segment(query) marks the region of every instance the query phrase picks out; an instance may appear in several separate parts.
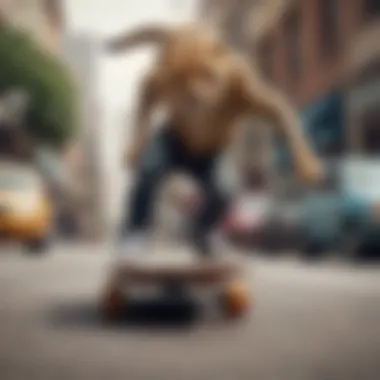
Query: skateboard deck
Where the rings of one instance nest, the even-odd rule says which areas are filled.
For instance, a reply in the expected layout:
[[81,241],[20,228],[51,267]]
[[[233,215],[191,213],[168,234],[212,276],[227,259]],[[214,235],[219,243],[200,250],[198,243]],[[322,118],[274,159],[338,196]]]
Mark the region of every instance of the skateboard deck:
[[222,258],[215,260],[200,259],[183,255],[174,256],[174,255],[153,255],[148,257],[138,258],[125,262],[122,260],[115,265],[115,272],[120,281],[131,283],[150,283],[171,282],[200,284],[213,284],[225,281],[234,277],[241,275],[243,266],[240,260],[229,258]]
[[181,290],[192,288],[196,289],[196,295],[203,289],[211,291],[215,300],[220,300],[219,305],[224,316],[236,318],[245,315],[251,304],[251,297],[249,287],[244,279],[244,260],[234,255],[211,260],[201,259],[193,255],[184,255],[176,253],[164,255],[147,255],[125,260],[122,258],[115,263],[101,301],[101,311],[109,319],[118,319],[122,314],[123,308],[131,295],[131,291],[137,286],[157,286],[169,290],[168,294],[175,295],[177,289]]

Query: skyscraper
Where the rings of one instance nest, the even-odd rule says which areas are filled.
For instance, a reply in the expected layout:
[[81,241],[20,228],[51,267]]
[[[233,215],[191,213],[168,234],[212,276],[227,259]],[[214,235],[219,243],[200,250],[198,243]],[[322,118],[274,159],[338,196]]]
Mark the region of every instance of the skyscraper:
[[79,115],[80,129],[73,149],[76,154],[77,161],[74,159],[70,161],[71,167],[67,168],[75,176],[74,180],[80,187],[83,198],[78,205],[80,209],[77,210],[85,220],[85,227],[90,235],[99,235],[99,224],[103,220],[102,196],[101,149],[102,146],[100,133],[101,129],[101,116],[100,102],[98,96],[98,45],[96,40],[89,35],[69,34],[65,34],[63,41],[63,54],[76,79],[79,86],[80,96]]

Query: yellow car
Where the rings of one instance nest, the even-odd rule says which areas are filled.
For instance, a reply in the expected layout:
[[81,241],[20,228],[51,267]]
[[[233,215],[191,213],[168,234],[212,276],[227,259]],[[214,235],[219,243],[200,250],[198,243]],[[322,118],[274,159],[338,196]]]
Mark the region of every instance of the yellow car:
[[4,162],[0,164],[0,240],[14,240],[22,243],[33,252],[42,252],[47,248],[52,222],[52,205],[46,193],[43,181],[38,172],[31,167],[16,163]]

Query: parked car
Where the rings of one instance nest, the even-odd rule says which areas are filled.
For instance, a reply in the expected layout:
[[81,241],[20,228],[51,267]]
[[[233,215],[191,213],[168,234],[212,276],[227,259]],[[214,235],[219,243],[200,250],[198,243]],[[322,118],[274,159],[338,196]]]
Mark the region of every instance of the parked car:
[[351,249],[350,253],[357,257],[362,258],[369,257],[380,258],[380,159],[359,158],[354,157],[345,161],[342,170],[342,190],[346,206],[349,211],[345,221],[348,239],[348,241],[351,245]]
[[50,230],[52,223],[52,206],[48,197],[45,191],[43,182],[39,174],[35,169],[24,164],[8,162],[2,162],[0,165],[0,236],[1,240],[14,240],[22,243],[31,251],[37,253],[41,253],[48,247]]
[[304,257],[318,257],[323,255],[329,251],[337,251],[341,249],[341,245],[342,239],[345,235],[344,222],[346,209],[344,205],[344,200],[338,192],[326,190],[321,190],[317,191],[309,191],[300,202],[300,234],[301,238],[300,247]]
[[377,252],[380,247],[380,213],[379,209],[380,199],[380,162],[373,161],[366,159],[347,158],[334,163],[330,167],[329,177],[324,186],[306,192],[300,201],[300,224],[302,240],[302,250],[305,257],[321,257],[329,251],[335,251],[349,256],[362,257],[367,256],[373,252]]
[[299,198],[293,198],[291,199],[275,199],[271,207],[262,233],[261,248],[265,253],[277,254],[283,251],[292,251],[300,249],[300,243],[301,239],[300,232],[300,202]]

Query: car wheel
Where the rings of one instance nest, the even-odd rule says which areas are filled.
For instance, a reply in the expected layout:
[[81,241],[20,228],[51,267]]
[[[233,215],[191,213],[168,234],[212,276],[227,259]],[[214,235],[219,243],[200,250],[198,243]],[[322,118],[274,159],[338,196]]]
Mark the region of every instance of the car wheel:
[[259,238],[259,245],[260,251],[264,254],[268,256],[270,256],[274,255],[277,251],[278,246],[277,237],[273,231],[275,231],[271,228],[267,228],[262,231]]
[[276,255],[279,251],[279,246],[278,242],[275,237],[272,237],[272,239],[270,238],[266,238],[261,244],[261,251],[268,256],[276,256]]
[[303,246],[302,253],[302,258],[307,260],[310,261],[317,261],[323,258],[326,250],[323,244],[314,242],[308,242]]
[[379,259],[379,248],[378,244],[363,242],[359,244],[357,248],[353,257],[354,257],[354,261],[359,262],[367,262],[378,261]]

